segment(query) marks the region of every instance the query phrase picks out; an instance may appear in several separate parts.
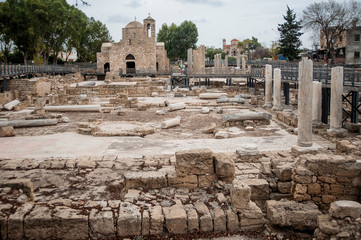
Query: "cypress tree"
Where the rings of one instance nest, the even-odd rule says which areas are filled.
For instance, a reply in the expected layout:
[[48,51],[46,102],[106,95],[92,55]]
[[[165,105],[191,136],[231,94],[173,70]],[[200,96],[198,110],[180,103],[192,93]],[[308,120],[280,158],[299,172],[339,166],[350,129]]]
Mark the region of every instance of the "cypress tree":
[[301,42],[299,38],[303,33],[300,32],[301,28],[302,28],[301,23],[301,21],[296,21],[296,14],[287,5],[287,11],[286,16],[282,15],[285,21],[286,22],[282,24],[278,24],[278,30],[280,34],[279,47],[280,50],[279,53],[286,57],[291,61],[295,59],[299,59],[301,57],[299,57]]

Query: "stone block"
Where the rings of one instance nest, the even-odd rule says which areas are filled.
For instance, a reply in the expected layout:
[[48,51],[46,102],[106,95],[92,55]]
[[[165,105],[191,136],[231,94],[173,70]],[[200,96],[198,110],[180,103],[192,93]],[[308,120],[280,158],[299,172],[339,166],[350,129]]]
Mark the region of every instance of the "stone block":
[[8,223],[7,228],[8,235],[7,238],[10,239],[22,239],[24,235],[24,227],[23,222],[24,224],[24,216],[30,212],[34,205],[33,203],[27,203],[16,209],[15,213],[10,215],[8,219]]
[[265,224],[265,220],[263,214],[261,210],[255,203],[251,201],[248,207],[249,208],[244,209],[240,212],[239,213],[240,224],[241,230],[243,230],[256,229],[261,227]]
[[167,207],[163,208],[163,211],[165,219],[165,226],[169,233],[174,234],[182,234],[186,233],[187,229],[187,216],[186,211],[183,209],[182,205],[175,205],[171,207]]
[[141,171],[137,172],[128,172],[124,173],[124,185],[126,189],[138,188],[149,189],[157,189],[167,187],[167,184],[166,173],[162,171]]
[[180,151],[175,153],[176,161],[176,171],[178,176],[195,175],[212,174],[214,173],[213,164],[213,155],[211,150],[207,149],[196,149],[190,150]]
[[96,209],[92,209],[89,216],[89,233],[92,239],[103,239],[114,238],[115,236],[115,231],[113,213],[112,211],[99,211]]
[[280,193],[285,194],[291,193],[291,191],[292,183],[290,182],[278,182],[277,186],[278,190]]
[[308,194],[307,193],[307,186],[302,185],[300,184],[296,184],[294,192],[294,199],[297,201],[307,201],[311,199],[310,195]]
[[150,216],[148,211],[147,210],[143,210],[142,215],[142,232],[141,230],[142,236],[146,236],[150,234]]
[[251,188],[246,184],[239,180],[235,179],[232,184],[232,186],[230,190],[231,200],[233,204],[236,208],[237,210],[241,210],[248,207],[250,201],[251,193]]
[[87,169],[92,169],[96,167],[96,162],[94,160],[90,160],[90,157],[79,157],[81,158],[77,158],[77,167],[80,168],[85,169],[89,168]]
[[321,185],[317,183],[312,183],[308,185],[307,188],[308,189],[307,192],[308,194],[313,195],[317,195],[321,194]]
[[330,206],[329,213],[332,217],[336,218],[340,218],[351,217],[356,219],[361,217],[361,204],[357,202],[353,201],[334,201],[336,202],[332,202]]
[[193,204],[196,210],[200,215],[199,220],[200,232],[208,232],[213,231],[213,226],[212,217],[207,206],[202,202],[197,202]]
[[292,173],[293,165],[291,163],[287,163],[285,164],[276,166],[276,169],[274,171],[275,174],[278,179],[283,182],[291,181],[292,179]]
[[163,231],[164,216],[163,215],[161,206],[153,206],[149,208],[149,210],[151,219],[150,224],[150,234],[161,234]]
[[319,229],[324,233],[328,235],[334,235],[339,233],[340,232],[340,228],[336,222],[331,222],[331,219],[329,215],[327,214],[323,215],[318,216],[318,221],[317,219]]
[[251,199],[252,201],[257,200],[268,200],[269,198],[269,191],[270,193],[269,187],[269,183],[264,179],[243,179],[242,182],[247,185],[251,188]]
[[132,204],[122,203],[119,208],[119,213],[117,223],[117,232],[118,236],[123,237],[132,236],[136,236],[141,234],[141,225],[142,221],[141,217],[140,208],[137,206]]
[[270,200],[266,202],[267,216],[272,224],[277,225],[281,227],[290,228],[303,231],[304,230],[314,230],[317,226],[317,220],[318,216],[323,214],[319,210],[316,204],[310,202],[304,203],[298,203],[294,201],[281,200],[281,201]]
[[235,165],[233,160],[229,155],[222,153],[216,153],[218,154],[214,154],[214,159],[215,171],[218,178],[225,182],[230,183],[233,181],[235,173]]
[[203,127],[203,132],[206,134],[211,134],[215,132],[213,131],[215,131],[217,127],[216,123],[211,123],[208,125],[204,128]]
[[237,214],[230,209],[229,209],[225,211],[227,218],[227,230],[231,232],[238,232],[240,228],[239,226],[239,222]]
[[36,206],[25,218],[24,224],[25,238],[32,239],[88,239],[88,215],[83,215],[81,211],[62,206],[56,207],[52,210],[44,206]]
[[226,215],[222,208],[220,207],[214,207],[214,208],[210,210],[212,214],[214,226],[214,230],[215,232],[220,231],[227,231],[227,227],[226,225],[227,221]]
[[187,209],[187,216],[188,232],[198,232],[199,230],[199,220],[197,212],[192,206],[191,208]]
[[0,127],[0,137],[9,137],[16,136],[16,133],[13,127],[14,126],[3,126],[5,127]]

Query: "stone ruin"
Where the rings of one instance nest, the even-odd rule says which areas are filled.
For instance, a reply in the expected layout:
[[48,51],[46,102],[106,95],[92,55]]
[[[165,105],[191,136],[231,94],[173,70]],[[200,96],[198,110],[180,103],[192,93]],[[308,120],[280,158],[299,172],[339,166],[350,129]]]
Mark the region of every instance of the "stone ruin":
[[[4,109],[0,113],[0,135],[3,143],[0,147],[0,239],[51,239],[180,238],[186,239],[234,235],[239,237],[245,235],[268,239],[337,239],[361,239],[361,169],[360,134],[348,133],[339,128],[339,119],[332,119],[332,132],[314,120],[309,111],[296,104],[307,102],[308,107],[316,104],[302,88],[309,84],[307,75],[299,90],[290,90],[290,106],[284,106],[282,94],[269,90],[269,81],[279,81],[280,74],[276,71],[272,80],[272,69],[266,66],[266,89],[258,89],[257,95],[246,84],[246,79],[235,77],[231,86],[226,86],[225,79],[213,79],[210,86],[199,85],[198,79],[191,79],[189,88],[170,89],[168,77],[114,77],[111,82],[95,81],[83,81],[82,75],[50,76],[9,81],[9,92],[0,94],[0,102]],[[274,91],[282,91],[276,86]]]

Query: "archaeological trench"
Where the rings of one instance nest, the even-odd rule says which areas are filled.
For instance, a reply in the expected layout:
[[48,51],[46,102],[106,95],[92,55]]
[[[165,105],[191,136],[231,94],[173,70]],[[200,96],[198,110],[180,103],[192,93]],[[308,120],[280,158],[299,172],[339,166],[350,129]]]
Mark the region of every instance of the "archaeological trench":
[[[312,90],[318,89],[312,78],[309,60],[301,60],[300,65],[299,88],[290,88],[289,105],[285,105],[281,87],[280,70],[265,66],[265,84],[255,89],[250,87],[246,78],[233,77],[231,85],[226,78],[214,78],[209,81],[199,78],[190,78],[185,86],[171,86],[170,76],[119,77],[114,75],[104,81],[88,78],[85,82],[82,74],[52,75],[36,76],[32,78],[13,78],[8,81],[8,91],[0,94],[0,208],[0,239],[185,239],[245,235],[254,239],[361,239],[361,146],[360,124],[355,124],[347,131],[342,124],[342,89],[331,93],[330,124],[321,124],[318,120],[319,115],[317,94],[312,98]],[[340,81],[338,72],[343,70],[337,67],[332,74],[332,83]],[[250,71],[250,67],[244,67],[232,71]],[[217,67],[208,71],[217,73]]]

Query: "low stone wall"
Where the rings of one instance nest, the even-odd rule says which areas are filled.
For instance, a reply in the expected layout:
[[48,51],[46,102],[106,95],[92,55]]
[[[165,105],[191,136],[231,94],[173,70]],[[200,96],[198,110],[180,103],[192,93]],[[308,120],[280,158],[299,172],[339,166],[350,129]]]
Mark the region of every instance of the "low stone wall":
[[361,201],[361,160],[356,160],[352,158],[345,157],[338,155],[329,155],[319,154],[317,155],[302,155],[296,163],[292,171],[292,192],[295,200],[299,202],[312,200],[314,202],[323,210],[328,210],[331,203],[337,200],[346,200]]

